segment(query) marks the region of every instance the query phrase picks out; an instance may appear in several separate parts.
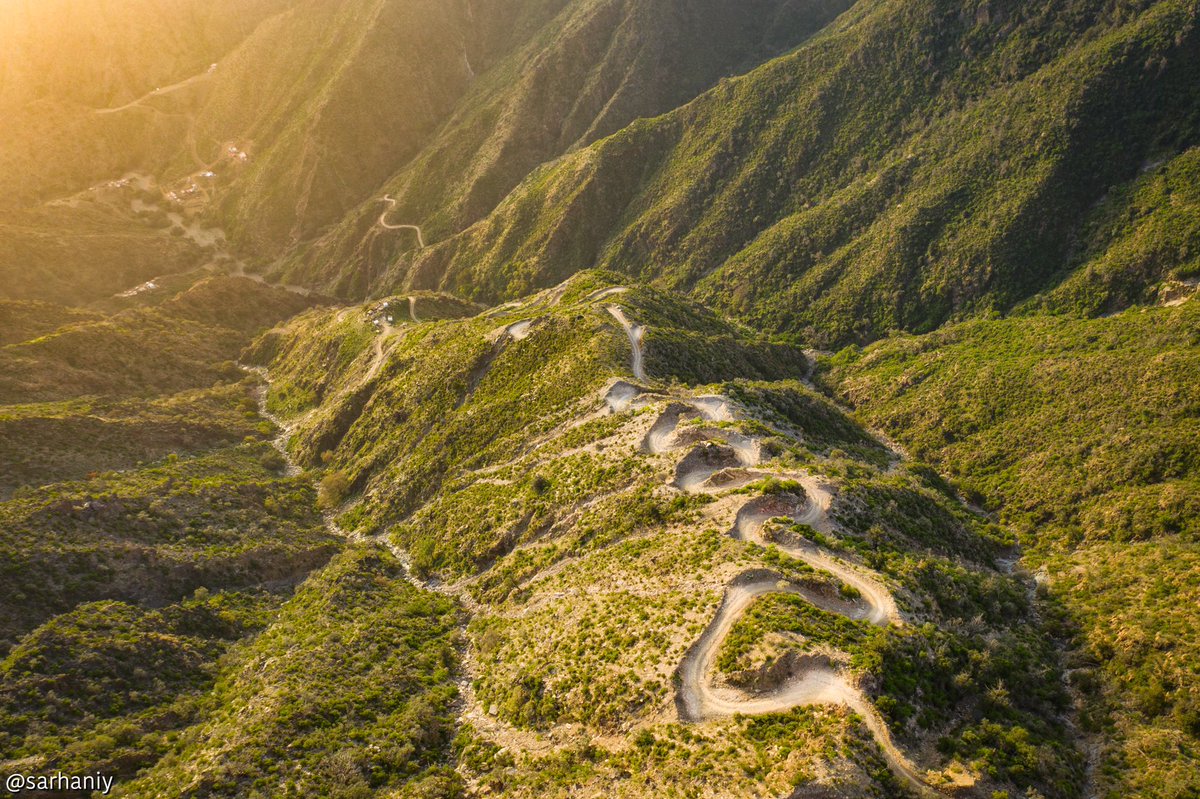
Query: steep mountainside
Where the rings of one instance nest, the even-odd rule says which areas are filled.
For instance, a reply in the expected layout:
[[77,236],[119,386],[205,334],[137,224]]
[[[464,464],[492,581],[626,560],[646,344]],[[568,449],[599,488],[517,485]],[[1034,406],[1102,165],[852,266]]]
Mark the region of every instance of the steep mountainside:
[[[569,4],[524,45],[487,70],[477,70],[479,76],[430,145],[360,209],[303,255],[304,269],[288,273],[317,281],[329,279],[328,264],[340,262],[342,291],[363,293],[368,269],[376,271],[397,253],[412,248],[408,236],[380,242],[370,230],[381,208],[373,203],[387,190],[397,199],[391,218],[421,225],[431,237],[442,238],[460,231],[494,209],[501,199],[538,165],[615,132],[639,118],[657,116],[687,102],[725,76],[737,74],[805,40],[850,6],[849,0],[755,0],[734,5],[724,0],[649,2],[642,0],[578,0]],[[476,28],[504,28],[477,18],[485,12],[476,9]]]
[[[268,266],[286,252],[304,268],[291,267],[295,282],[338,287],[342,294],[365,294],[368,273],[409,241],[396,235],[381,243],[371,230],[389,190],[398,196],[397,218],[452,234],[487,213],[535,166],[641,118],[670,111],[729,74],[745,70],[804,40],[843,10],[849,0],[756,0],[752,8],[735,8],[723,0],[667,4],[637,0],[560,0],[539,3],[420,0],[363,0],[334,4],[313,0],[264,0],[226,13],[221,7],[157,6],[141,26],[98,9],[62,0],[47,9],[11,11],[11,46],[5,59],[0,177],[5,206],[25,209],[131,172],[148,173],[164,185],[180,183],[227,232],[241,254]],[[71,50],[88,54],[88,73],[67,75],[60,65]],[[61,209],[45,212],[44,227],[76,227],[75,213]],[[37,240],[22,222],[8,232],[28,239],[35,263],[59,263],[36,250]],[[61,18],[69,22],[63,37],[47,36],[46,27]],[[121,250],[137,258],[143,242],[125,240]],[[312,256],[306,245],[328,233]],[[347,263],[330,275],[329,263]]]
[[[607,792],[655,796],[670,786],[690,794],[741,796],[806,783],[861,797],[958,785],[981,796],[1009,785],[1036,786],[1047,795],[1075,796],[1080,764],[1055,717],[1068,700],[1055,682],[1028,678],[1055,659],[1018,579],[997,568],[1010,543],[940,490],[928,470],[905,464],[799,381],[809,367],[800,352],[744,334],[703,309],[656,291],[621,289],[590,273],[516,305],[457,322],[405,322],[398,310],[422,311],[433,298],[373,306],[365,319],[353,311],[314,311],[263,337],[251,356],[271,365],[268,407],[290,420],[292,457],[322,470],[321,499],[350,537],[379,542],[407,558],[428,587],[457,599],[472,617],[467,633],[459,774],[480,789],[515,797]],[[818,741],[840,741],[844,754],[822,768],[813,757]]]
[[[899,458],[801,381],[810,365],[796,349],[759,338],[667,293],[618,287],[592,272],[515,306],[483,312],[448,296],[419,294],[363,307],[312,308],[262,337],[244,356],[269,368],[270,387],[260,406],[285,425],[286,462],[262,452],[273,425],[256,424],[241,445],[220,440],[246,402],[244,382],[166,398],[138,412],[115,398],[7,408],[15,436],[45,435],[18,426],[33,415],[69,431],[89,417],[151,443],[168,407],[185,416],[231,403],[207,443],[127,471],[21,490],[3,504],[18,601],[38,613],[5,617],[10,649],[0,668],[4,755],[35,768],[113,769],[123,796],[236,796],[353,788],[355,796],[459,796],[464,789],[514,796],[573,796],[582,791],[658,797],[669,785],[695,795],[738,796],[805,788],[856,796],[971,794],[1034,787],[1046,796],[1077,797],[1081,762],[1059,717],[1069,701],[1056,680],[1057,656],[1018,576],[1003,570],[1012,542],[957,502],[929,470]],[[171,299],[97,324],[143,325],[156,315],[258,325],[262,315],[231,317],[207,283]],[[55,351],[29,341],[22,358],[51,358]],[[93,451],[95,466],[139,454]],[[293,594],[289,585],[319,567]]]
[[[1096,203],[1152,163],[1196,143],[1200,57],[1196,3],[1189,0],[1114,3],[1086,0],[1040,5],[918,1],[860,3],[800,50],[721,86],[667,117],[645,122],[535,171],[487,220],[426,251],[399,259],[385,284],[449,288],[479,298],[508,298],[558,281],[577,269],[599,265],[692,292],[770,329],[802,334],[821,344],[869,338],[894,328],[925,331],[956,315],[1006,309],[1060,280],[1072,264]],[[1141,282],[1163,279],[1166,265],[1150,267]]]

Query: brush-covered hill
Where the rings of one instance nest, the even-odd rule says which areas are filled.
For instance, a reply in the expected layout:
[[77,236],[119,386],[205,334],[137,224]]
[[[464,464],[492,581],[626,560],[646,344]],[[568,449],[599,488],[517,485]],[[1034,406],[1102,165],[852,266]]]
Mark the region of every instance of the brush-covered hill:
[[[577,796],[581,793],[841,796],[1078,794],[1083,765],[1062,715],[1069,707],[1055,651],[1021,572],[1011,573],[1008,535],[963,506],[929,468],[899,457],[807,384],[807,357],[667,292],[614,285],[611,275],[590,272],[518,303],[485,311],[447,295],[404,295],[363,306],[310,308],[263,335],[242,356],[270,379],[248,438],[77,482],[25,487],[0,507],[22,567],[11,575],[47,574],[54,557],[76,558],[59,582],[20,583],[21,607],[45,609],[13,619],[0,681],[3,758],[30,768],[111,769],[123,796],[251,796],[303,791],[346,796]],[[226,402],[245,411],[247,383],[171,399],[181,409]],[[287,574],[271,574],[283,551],[324,553]],[[112,423],[161,425],[164,399],[133,420]],[[147,593],[119,593],[83,574],[107,575]],[[136,313],[176,314],[192,292]],[[286,461],[263,451],[278,422]],[[125,550],[147,553],[126,565],[110,562]],[[188,572],[162,566],[173,556],[192,564]],[[217,569],[228,553],[243,570]],[[57,413],[86,413],[76,401]],[[134,562],[150,569],[131,580]]]
[[[1149,198],[1136,184],[1144,170],[1173,169],[1197,141],[1197,5],[1189,0],[1119,3],[1084,0],[1052,4],[881,2],[859,2],[796,51],[725,83],[665,117],[636,123],[600,142],[536,169],[491,215],[462,233],[397,261],[387,282],[503,299],[558,282],[577,269],[599,266],[692,293],[759,326],[827,344],[874,338],[895,328],[924,332],[952,318],[1006,310],[1065,280],[1088,295],[1089,309],[1124,307],[1131,299],[1124,282],[1146,287],[1196,273],[1192,249],[1165,244],[1169,257],[1106,259],[1101,246],[1117,196]],[[1150,202],[1166,214],[1176,200],[1162,193]],[[1195,211],[1186,218],[1188,242],[1195,238]]]
[[[1082,764],[1059,717],[1070,701],[1052,674],[1057,657],[1020,578],[1002,569],[1012,542],[963,507],[926,468],[904,462],[804,383],[809,363],[799,351],[754,335],[668,293],[612,286],[611,277],[590,272],[548,292],[473,317],[436,320],[434,296],[401,297],[360,309],[314,310],[264,336],[246,356],[270,370],[268,406],[291,430],[289,451],[320,480],[320,500],[346,535],[397,554],[427,589],[452,599],[466,611],[454,777],[476,792],[510,796],[659,795],[668,788],[718,797],[766,794],[885,796],[933,791],[988,796],[994,790],[1035,787],[1048,796],[1076,796]],[[173,796],[182,779],[167,763],[148,772],[143,784]],[[232,727],[184,745],[185,762],[204,761]],[[373,756],[352,747],[344,754],[363,775],[372,773]]]
[[856,409],[863,419],[890,432],[919,458],[930,461],[1025,543],[1028,568],[1041,571],[1042,590],[1062,604],[1064,632],[1075,637],[1069,678],[1083,705],[1083,727],[1101,747],[1099,786],[1103,796],[1190,796],[1200,789],[1196,742],[1200,741],[1200,682],[1196,608],[1200,602],[1200,399],[1200,307],[1195,299],[1174,307],[1132,310],[1104,319],[1019,318],[958,324],[925,336],[892,338],[863,350],[849,349],[824,362],[822,380]]
[[256,383],[234,364],[242,349],[263,330],[311,305],[312,301],[244,279],[199,277],[195,285],[161,295],[150,291],[137,308],[105,312],[23,302],[4,304],[3,393],[0,408],[0,579],[6,587],[0,600],[0,759],[8,769],[53,765],[82,773],[98,769],[123,781],[159,758],[177,732],[196,721],[200,701],[213,687],[222,657],[237,643],[267,628],[297,583],[328,562],[345,544],[325,527],[311,482],[291,474],[271,442],[276,430],[257,414]]
[[209,278],[154,305],[104,316],[60,309],[56,329],[42,304],[9,303],[9,316],[39,322],[29,339],[0,347],[4,378],[0,396],[0,453],[5,465],[0,487],[6,595],[0,606],[0,633],[6,650],[21,633],[80,602],[107,599],[160,602],[203,586],[252,584],[295,576],[328,558],[332,543],[304,494],[311,488],[282,478],[281,463],[268,442],[272,428],[257,417],[252,385],[235,363],[241,351],[259,332],[311,305],[309,300],[244,279]]
[[[624,128],[636,119],[657,116],[686,103],[724,77],[740,73],[799,44],[824,27],[851,4],[846,0],[756,0],[734,4],[724,0],[649,2],[642,0],[578,0],[566,4],[529,38],[488,69],[476,68],[477,76],[448,119],[421,153],[382,186],[373,201],[386,192],[397,198],[391,218],[421,225],[430,236],[444,239],[484,217],[536,167]],[[381,241],[370,232],[381,207],[368,203],[298,256],[302,264],[287,270],[292,280],[321,281],[337,276],[342,294],[368,291],[367,279],[396,254],[411,249],[410,237],[390,236]],[[475,30],[505,30],[503,21],[488,21],[476,10]],[[328,263],[345,263],[339,275],[329,273]]]

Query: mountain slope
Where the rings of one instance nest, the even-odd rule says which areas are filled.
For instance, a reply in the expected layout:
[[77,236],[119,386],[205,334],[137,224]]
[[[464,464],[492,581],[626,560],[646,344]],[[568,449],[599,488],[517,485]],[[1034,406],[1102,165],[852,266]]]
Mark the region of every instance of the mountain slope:
[[[647,3],[642,0],[579,0],[568,4],[527,42],[487,70],[477,69],[479,76],[430,145],[383,188],[398,199],[391,218],[419,224],[436,239],[455,233],[484,216],[536,166],[615,132],[638,118],[656,116],[689,101],[724,76],[739,73],[805,40],[851,5],[845,0],[763,1],[735,4],[724,1]],[[305,254],[306,270],[289,274],[322,281],[330,262],[349,262],[356,270],[378,269],[386,258],[407,247],[407,240],[377,242],[370,230],[380,207],[367,204]],[[503,29],[504,24],[480,7],[473,11],[476,30]],[[345,291],[364,291],[362,276],[339,274]]]
[[[1079,763],[1055,718],[1068,701],[1054,683],[1029,678],[1055,659],[1019,581],[991,565],[1009,549],[1000,531],[981,522],[908,466],[795,379],[808,371],[800,352],[756,338],[695,306],[658,291],[612,287],[604,275],[588,273],[514,306],[460,321],[398,321],[404,298],[355,311],[315,311],[265,336],[251,356],[272,363],[269,405],[289,419],[293,457],[322,471],[322,498],[348,536],[377,542],[404,557],[426,586],[455,598],[470,614],[459,775],[491,792],[514,796],[551,796],[615,790],[631,795],[660,795],[667,785],[722,796],[784,791],[789,784],[875,797],[956,783],[982,795],[1006,785],[1036,786],[1047,795],[1076,796]],[[817,766],[819,741],[840,743],[836,766]],[[763,599],[723,611],[747,584]],[[962,742],[935,755],[928,745],[942,737]],[[724,704],[692,704],[714,690]],[[358,333],[373,318],[375,345]],[[630,345],[645,347],[643,362],[629,358]],[[645,368],[648,381],[630,380],[630,372]],[[1000,680],[1010,688],[986,694]]]
[[[92,2],[88,0],[51,0],[47,2],[6,2],[0,9],[0,129],[5,133],[0,148],[0,209],[33,203],[141,168],[165,166],[164,160],[181,144],[187,121],[177,113],[197,98],[183,84],[194,78],[209,78],[208,67],[238,45],[261,21],[293,4],[288,0],[256,0],[212,3],[193,0],[135,0],[131,2]],[[152,107],[160,95],[163,103],[181,102],[158,109]],[[109,114],[102,111],[128,106],[128,113]]]
[[979,797],[983,799],[1191,799],[1200,789],[1199,553],[1200,4],[1195,0],[661,0],[257,0],[237,6],[179,0],[0,2],[0,573],[0,762],[11,770],[115,773],[123,796],[555,797],[604,796]]
[[[12,46],[4,63],[3,128],[0,163],[6,205],[31,213],[38,204],[132,172],[145,173],[202,205],[211,225],[220,223],[239,254],[269,268],[286,253],[293,282],[337,288],[340,294],[363,296],[372,276],[408,239],[377,235],[378,200],[389,191],[397,196],[396,220],[427,225],[439,238],[481,218],[536,165],[621,128],[638,117],[661,114],[691,99],[725,75],[745,70],[803,41],[846,8],[850,0],[757,0],[749,9],[721,0],[665,4],[634,0],[550,0],[539,2],[363,0],[335,5],[314,0],[264,0],[231,13],[187,4],[154,8],[143,26],[117,24],[122,17],[90,25],[99,12],[63,0],[48,9],[11,14]],[[83,75],[68,75],[52,63],[59,46],[97,53]],[[73,213],[40,209],[47,227],[74,226]],[[52,43],[46,28],[61,18],[67,23],[62,42]],[[139,239],[119,242],[135,261],[146,256]],[[45,299],[76,299],[43,293]]]
[[335,5],[311,0],[261,26],[217,73],[210,93],[191,130],[202,162],[223,158],[230,144],[249,154],[245,165],[225,164],[217,174],[232,173],[233,184],[224,197],[222,210],[230,235],[254,254],[275,253],[333,222],[369,197],[381,179],[418,153],[441,120],[448,116],[470,81],[466,4],[415,0],[365,0]]
[[79,772],[101,770],[122,782],[163,756],[173,735],[197,721],[200,701],[214,686],[221,660],[240,641],[266,628],[294,585],[327,562],[343,545],[324,525],[311,483],[287,473],[270,440],[274,428],[256,414],[255,385],[231,362],[260,330],[309,306],[311,301],[243,279],[199,279],[196,285],[159,296],[149,293],[137,309],[105,314],[16,301],[5,305],[4,382],[0,419],[0,569],[6,589],[0,603],[0,759],[33,769],[45,765]]
[[1076,637],[1071,680],[1082,702],[1084,727],[1102,743],[1103,759],[1097,772],[1103,796],[1187,796],[1199,789],[1196,750],[1200,726],[1200,675],[1195,671],[1197,632],[1200,460],[1199,442],[1200,306],[1194,298],[1179,307],[1133,310],[1101,320],[1022,318],[969,323],[920,337],[897,337],[863,350],[850,349],[828,360],[822,378],[865,417],[951,476],[968,497],[994,511],[998,520],[1019,534],[1031,568],[1041,568],[1046,595],[1063,604],[1062,622]]
[[1115,7],[1086,0],[1040,8],[963,10],[958,4],[924,2],[858,4],[813,42],[661,119],[640,124],[536,171],[488,219],[429,250],[398,260],[387,282],[424,288],[443,287],[484,298],[507,298],[555,282],[576,269],[598,265],[694,292],[769,329],[798,333],[825,343],[869,338],[894,328],[924,330],[961,314],[1007,309],[1060,279],[1091,208],[1108,190],[1134,179],[1146,161],[1194,143],[1199,85],[1195,2],[1177,0]]

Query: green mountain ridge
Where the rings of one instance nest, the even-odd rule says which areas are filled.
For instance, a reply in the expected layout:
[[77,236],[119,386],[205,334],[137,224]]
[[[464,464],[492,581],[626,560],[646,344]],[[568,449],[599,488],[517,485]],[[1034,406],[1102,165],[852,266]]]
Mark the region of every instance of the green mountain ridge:
[[[846,3],[757,0],[754,8],[737,11],[716,0],[670,7],[641,0],[583,0],[536,3],[427,2],[423,0],[360,0],[339,6],[314,1],[265,1],[233,12],[165,8],[140,35],[163,44],[190,37],[192,28],[213,29],[212,37],[188,42],[189,66],[146,66],[143,86],[126,90],[131,52],[146,43],[122,32],[119,26],[70,31],[84,51],[104,48],[100,75],[77,81],[89,90],[103,84],[103,96],[69,101],[74,83],[57,69],[38,70],[45,57],[21,38],[13,43],[9,98],[13,124],[0,158],[12,180],[41,180],[40,186],[14,184],[5,194],[21,206],[45,201],[131,171],[155,174],[164,184],[186,179],[215,186],[209,213],[222,223],[243,254],[270,266],[282,251],[298,258],[318,236],[325,260],[343,257],[341,250],[375,247],[360,240],[383,208],[375,203],[390,189],[400,198],[400,213],[424,224],[434,212],[458,228],[486,213],[537,164],[623,127],[637,117],[662,113],[695,96],[726,74],[748,67],[801,41],[839,13]],[[89,11],[69,5],[12,24],[36,44],[40,23],[71,10],[85,27]],[[342,284],[343,293],[364,293],[362,274],[338,279],[308,270],[305,283]],[[592,67],[580,54],[600,59]],[[561,118],[557,131],[545,122]]]
[[[846,9],[847,2],[785,2],[762,0],[734,8],[723,2],[681,3],[609,2],[571,2],[526,44],[482,74],[424,152],[383,187],[398,198],[392,217],[418,223],[440,238],[485,217],[534,167],[615,132],[638,118],[659,115],[691,99],[720,79],[801,42]],[[374,223],[378,207],[370,204],[318,241],[303,258],[306,278],[329,279],[319,271],[339,260],[372,274],[405,243],[363,243],[363,231]],[[363,274],[338,274],[343,292],[371,291]]]
[[810,44],[658,120],[636,124],[614,137],[538,170],[485,221],[417,256],[398,261],[387,283],[460,291],[481,299],[506,299],[558,281],[577,269],[599,266],[690,292],[761,327],[829,344],[874,338],[892,329],[927,330],[954,317],[1006,310],[1061,280],[1091,208],[1109,190],[1132,180],[1149,160],[1191,143],[1196,111],[1195,4],[1157,3],[1120,16],[1088,2],[1058,6],[1039,15],[968,13],[934,4],[859,4]]

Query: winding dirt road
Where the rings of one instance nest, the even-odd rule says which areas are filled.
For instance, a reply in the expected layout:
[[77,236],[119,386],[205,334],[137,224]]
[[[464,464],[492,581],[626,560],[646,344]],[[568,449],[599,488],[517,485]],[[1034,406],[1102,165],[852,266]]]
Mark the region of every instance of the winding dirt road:
[[632,370],[637,380],[647,381],[643,363],[643,348],[644,328],[640,326],[631,324],[621,308],[615,305],[610,305],[607,309],[612,316],[620,323],[625,330],[632,347]]
[[[892,772],[909,788],[923,797],[945,796],[930,786],[925,775],[897,748],[886,723],[866,694],[826,656],[802,656],[793,664],[792,673],[773,689],[752,696],[718,681],[715,665],[723,643],[746,612],[762,597],[776,593],[798,595],[820,609],[881,627],[904,624],[891,591],[874,572],[842,560],[807,540],[787,537],[768,540],[767,522],[782,517],[826,532],[835,526],[829,514],[835,498],[829,485],[805,472],[773,472],[763,467],[761,440],[715,424],[738,420],[740,412],[728,398],[717,396],[672,398],[618,379],[602,394],[609,413],[619,413],[665,402],[665,406],[641,440],[640,451],[656,458],[677,451],[689,451],[677,467],[674,485],[682,491],[722,494],[724,501],[740,502],[730,534],[759,546],[772,546],[855,589],[849,596],[788,580],[765,568],[744,572],[729,583],[717,613],[685,655],[677,668],[676,710],[682,722],[696,722],[738,714],[755,715],[786,711],[799,706],[836,705],[848,708],[862,718]],[[738,498],[728,490],[767,477],[797,482],[803,490]],[[633,347],[632,369],[639,380],[646,380],[642,363],[643,328],[632,325],[618,306],[606,308],[625,330]],[[424,588],[448,592],[445,587],[419,582],[411,575],[407,554],[384,536],[370,540],[388,548],[404,563],[410,580]],[[264,391],[259,403],[263,414],[284,428],[276,443],[291,472],[295,467],[285,447],[290,431],[266,411]],[[382,326],[369,372],[377,373],[384,356],[384,342],[394,331],[389,324]],[[532,323],[524,320],[502,329],[516,341],[528,334]],[[471,694],[465,692],[464,713],[473,712],[489,720]],[[415,297],[409,297],[410,315],[416,320]],[[331,530],[340,531],[330,518]],[[266,370],[254,370],[265,378]]]
[[305,297],[312,296],[312,290],[302,286],[272,282],[260,274],[247,272],[245,268],[245,261],[235,260],[234,268],[230,272],[230,276],[248,279],[261,285],[280,289]]
[[827,515],[832,503],[832,496],[826,487],[807,474],[778,475],[782,479],[800,481],[809,499],[807,503],[786,495],[782,497],[762,497],[746,503],[738,513],[733,534],[737,537],[764,547],[773,545],[782,552],[818,570],[831,573],[843,583],[855,589],[864,599],[870,612],[858,617],[878,626],[901,625],[903,621],[891,592],[882,582],[871,574],[836,558],[805,539],[794,543],[780,540],[767,542],[761,533],[765,523],[772,518],[784,517],[819,530],[828,530],[833,527]]
[[378,376],[386,360],[385,342],[396,332],[396,327],[385,319],[380,321],[380,327],[373,346],[373,358],[368,370],[365,374],[363,382],[369,382]]
[[615,296],[626,293],[630,290],[626,287],[620,286],[616,286],[595,291],[588,295],[584,300],[588,302],[597,302]]
[[145,95],[119,107],[94,109],[93,113],[97,115],[105,115],[118,113],[144,104],[147,100],[157,97],[168,95],[210,78],[216,72],[217,64],[212,64],[203,72],[165,87],[156,88]]
[[255,397],[258,407],[259,415],[268,420],[278,428],[279,432],[272,440],[272,446],[283,459],[285,466],[285,473],[289,478],[299,475],[302,471],[296,463],[287,447],[293,428],[269,410],[267,403],[270,384],[269,373],[265,367],[253,367],[242,365],[241,369],[260,378],[262,385],[255,390]]
[[507,327],[504,332],[510,338],[515,341],[519,341],[523,340],[529,336],[533,324],[533,320],[524,320],[524,321],[516,323]]
[[[766,540],[763,530],[769,520],[783,517],[824,531],[834,527],[829,515],[834,497],[828,486],[808,473],[775,473],[753,469],[762,460],[759,442],[730,430],[693,425],[679,427],[684,420],[727,421],[736,418],[730,403],[722,397],[674,399],[661,413],[643,439],[641,451],[657,455],[686,448],[705,438],[711,440],[691,449],[678,467],[674,485],[684,492],[713,493],[768,477],[800,483],[804,491],[803,498],[792,493],[766,494],[748,499],[738,510],[731,535],[764,547],[772,545],[787,555],[833,576],[857,592],[854,600],[823,593],[762,569],[744,573],[729,583],[718,612],[678,666],[676,705],[681,720],[694,722],[740,714],[754,715],[785,711],[798,706],[844,705],[863,718],[893,773],[913,791],[929,798],[943,795],[929,786],[924,775],[896,746],[887,725],[868,697],[825,657],[801,657],[791,673],[776,689],[752,696],[717,681],[714,668],[721,647],[742,616],[763,596],[779,593],[799,595],[821,609],[881,627],[904,624],[891,591],[874,573],[843,561],[806,540]],[[712,485],[716,475],[737,471],[735,484],[728,473],[724,482]]]
[[392,195],[387,195],[379,201],[389,204],[389,208],[380,215],[378,222],[379,226],[386,230],[396,231],[397,230],[412,230],[416,232],[419,249],[424,249],[426,246],[421,228],[419,226],[408,224],[391,224],[387,222],[386,218],[389,212],[397,205],[397,201],[390,196]]
[[738,714],[757,715],[785,711],[794,707],[821,704],[853,705],[861,695],[832,666],[815,661],[775,691],[749,698],[739,691],[717,686],[711,677],[721,645],[744,613],[760,598],[770,594],[787,593],[800,595],[817,604],[822,604],[815,592],[808,592],[776,576],[748,573],[730,584],[715,618],[686,656],[678,670],[681,687],[677,697],[677,705],[683,720],[692,722]]

